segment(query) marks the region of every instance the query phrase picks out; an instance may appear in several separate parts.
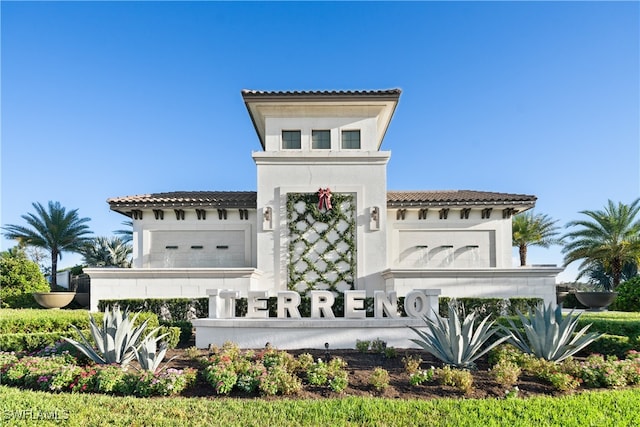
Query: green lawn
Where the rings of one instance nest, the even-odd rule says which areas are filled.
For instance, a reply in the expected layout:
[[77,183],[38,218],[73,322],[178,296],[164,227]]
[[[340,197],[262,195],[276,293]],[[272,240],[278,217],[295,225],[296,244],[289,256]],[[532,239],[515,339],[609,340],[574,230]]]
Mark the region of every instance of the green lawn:
[[[0,386],[3,425],[36,425],[101,426],[105,425],[132,426],[283,426],[311,425],[316,426],[566,426],[640,426],[640,390],[589,392],[555,398],[547,397],[503,400],[487,399],[396,400],[350,397],[339,399],[316,400],[266,399],[139,398],[75,394],[54,394],[21,390]],[[57,416],[58,420],[36,420],[34,419]]]

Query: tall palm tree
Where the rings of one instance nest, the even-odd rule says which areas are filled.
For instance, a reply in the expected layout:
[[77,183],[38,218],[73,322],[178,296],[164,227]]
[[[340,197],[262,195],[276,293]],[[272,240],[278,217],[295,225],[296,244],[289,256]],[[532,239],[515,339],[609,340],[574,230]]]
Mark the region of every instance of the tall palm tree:
[[51,256],[51,284],[54,289],[57,285],[57,260],[62,258],[62,251],[79,252],[91,232],[86,224],[91,218],[79,218],[77,208],[68,212],[59,202],[49,201],[47,210],[39,203],[32,204],[36,212],[20,216],[27,222],[28,226],[10,225],[3,227],[5,237],[17,240],[23,244],[42,248],[48,250]]
[[512,245],[519,248],[520,266],[526,266],[527,250],[529,246],[535,246],[548,247],[553,244],[557,244],[561,241],[555,237],[559,234],[559,227],[556,226],[557,221],[544,214],[535,214],[532,212],[527,212],[513,216],[512,229]]
[[114,231],[115,234],[119,236],[123,243],[130,243],[133,239],[133,221],[129,220],[127,221],[123,221],[121,224],[129,228],[124,229],[119,229]]
[[587,215],[590,219],[571,221],[566,226],[578,228],[568,233],[563,237],[569,239],[563,250],[565,266],[575,261],[581,260],[579,278],[600,265],[604,271],[611,279],[609,289],[615,289],[621,281],[624,265],[630,263],[637,267],[640,262],[640,219],[638,215],[640,211],[640,198],[628,205],[619,202],[616,204],[610,200],[604,210],[591,211],[586,210],[579,213]]
[[122,267],[127,268],[131,266],[131,262],[129,258],[132,252],[132,247],[128,244],[118,237],[96,237],[85,244],[80,252],[83,256],[83,262],[89,266],[106,267]]
[[[595,262],[588,267],[584,272],[583,276],[588,277],[590,285],[591,283],[596,288],[601,288],[607,290],[612,290],[612,277],[606,273],[604,268],[601,262]],[[620,277],[620,281],[621,283],[631,279],[638,275],[638,269],[636,264],[627,261],[623,266]]]

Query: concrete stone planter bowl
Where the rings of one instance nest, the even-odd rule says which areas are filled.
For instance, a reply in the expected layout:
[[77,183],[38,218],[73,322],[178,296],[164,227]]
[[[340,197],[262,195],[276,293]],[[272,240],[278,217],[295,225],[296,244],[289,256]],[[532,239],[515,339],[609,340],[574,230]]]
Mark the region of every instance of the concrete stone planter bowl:
[[67,305],[72,302],[76,294],[75,292],[48,292],[46,293],[33,293],[33,297],[39,305],[45,308],[54,309],[58,309]]
[[90,294],[88,293],[82,293],[78,292],[77,294],[76,292],[74,299],[76,303],[77,303],[84,308],[85,308],[89,307],[90,303]]
[[615,292],[575,292],[576,297],[579,302],[583,305],[587,307],[589,311],[606,311],[608,306],[616,299],[617,293]]

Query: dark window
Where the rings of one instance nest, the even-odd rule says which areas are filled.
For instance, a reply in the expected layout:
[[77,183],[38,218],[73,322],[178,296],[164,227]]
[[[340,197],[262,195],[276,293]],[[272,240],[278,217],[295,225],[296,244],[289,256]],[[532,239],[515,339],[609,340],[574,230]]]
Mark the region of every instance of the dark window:
[[342,149],[360,149],[360,130],[350,130],[348,131],[342,131]]
[[301,131],[282,131],[282,149],[301,149]]
[[331,139],[329,130],[312,130],[312,149],[331,149]]

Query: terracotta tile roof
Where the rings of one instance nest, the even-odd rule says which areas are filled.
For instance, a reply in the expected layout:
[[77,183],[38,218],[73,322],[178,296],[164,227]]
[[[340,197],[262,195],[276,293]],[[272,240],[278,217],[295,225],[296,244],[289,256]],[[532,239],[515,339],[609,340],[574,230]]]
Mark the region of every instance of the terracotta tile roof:
[[532,195],[513,194],[466,190],[449,190],[445,191],[387,191],[387,207],[436,206],[462,206],[485,205],[504,205],[533,206],[537,198]]
[[175,192],[157,193],[111,198],[107,200],[112,210],[116,210],[120,211],[126,208],[176,207],[203,207],[240,208],[256,208],[256,191],[177,191]]
[[[152,208],[198,207],[243,208],[256,209],[257,192],[253,191],[177,191],[173,192],[146,194],[111,198],[107,200],[112,210],[123,212],[131,209]],[[493,206],[497,205],[524,206],[533,206],[536,200],[535,196],[529,195],[463,190],[453,190],[449,191],[387,191],[387,207],[453,206],[469,206],[480,205]]]
[[359,97],[385,98],[390,97],[397,98],[401,95],[401,90],[397,88],[392,89],[374,90],[322,90],[300,91],[271,91],[253,90],[245,89],[241,91],[243,98],[260,98],[277,99],[281,98],[285,99],[326,98],[330,99],[348,97],[348,98]]

